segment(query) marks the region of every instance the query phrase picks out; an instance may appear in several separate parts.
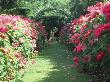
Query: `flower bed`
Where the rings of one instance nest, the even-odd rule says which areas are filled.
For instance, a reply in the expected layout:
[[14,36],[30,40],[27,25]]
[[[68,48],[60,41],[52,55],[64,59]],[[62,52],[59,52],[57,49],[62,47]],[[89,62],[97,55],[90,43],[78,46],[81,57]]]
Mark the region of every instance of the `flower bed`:
[[18,74],[20,70],[25,69],[25,67],[29,58],[30,58],[34,55],[32,55],[34,50],[34,47],[36,47],[36,40],[38,36],[38,31],[36,30],[36,26],[34,22],[35,21],[33,21],[28,18],[24,18],[19,16],[5,15],[0,15],[0,80],[4,80],[3,81],[7,80],[11,80],[18,77]]
[[[110,3],[102,3],[100,2],[93,6],[88,7],[87,11],[90,12],[84,16],[80,16],[80,17],[81,18],[72,20],[68,28],[68,26],[63,27],[61,33],[61,35],[64,39],[65,37],[69,37],[65,39],[66,43],[72,44],[75,46],[72,49],[74,57],[73,60],[75,65],[78,67],[82,68],[84,72],[88,72],[90,74],[94,75],[99,79],[107,79],[107,75],[109,75],[110,69],[109,71],[110,65],[110,41],[109,43],[110,37],[109,39],[110,33]],[[63,41],[65,41],[62,38],[61,38]],[[69,29],[66,29],[67,28]],[[67,35],[64,35],[65,34]]]

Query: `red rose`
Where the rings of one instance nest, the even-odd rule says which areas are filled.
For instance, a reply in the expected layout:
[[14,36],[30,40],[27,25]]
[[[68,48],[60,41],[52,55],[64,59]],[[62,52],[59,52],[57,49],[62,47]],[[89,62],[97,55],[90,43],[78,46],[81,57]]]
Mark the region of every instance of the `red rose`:
[[85,50],[86,48],[86,46],[81,43],[79,43],[78,46],[76,46],[77,53],[78,51],[79,53]]
[[109,20],[110,22],[110,4],[106,4],[103,8],[102,11],[105,16],[108,22]]
[[73,59],[75,65],[78,65],[79,59],[76,55]]
[[105,25],[104,23],[103,30],[110,30],[110,23],[106,23]]
[[105,31],[103,29],[104,25],[99,25],[97,29],[95,30],[94,31],[95,37],[100,37],[102,32]]
[[100,51],[96,56],[96,60],[99,61],[103,60],[103,59],[105,56],[105,52],[104,51]]

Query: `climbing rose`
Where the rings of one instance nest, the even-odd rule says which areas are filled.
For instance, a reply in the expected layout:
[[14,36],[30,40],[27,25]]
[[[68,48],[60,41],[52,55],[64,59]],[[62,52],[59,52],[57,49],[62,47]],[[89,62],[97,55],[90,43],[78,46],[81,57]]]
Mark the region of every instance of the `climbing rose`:
[[101,61],[105,56],[105,52],[104,51],[100,51],[96,56],[96,60],[99,61]]
[[74,56],[73,60],[75,65],[78,65],[79,59],[77,56]]

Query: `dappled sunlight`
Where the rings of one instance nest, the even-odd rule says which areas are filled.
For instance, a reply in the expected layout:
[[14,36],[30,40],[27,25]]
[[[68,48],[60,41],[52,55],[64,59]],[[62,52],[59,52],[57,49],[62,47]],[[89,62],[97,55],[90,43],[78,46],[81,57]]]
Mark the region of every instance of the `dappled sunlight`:
[[[29,68],[29,72],[28,70],[24,75],[23,80],[25,82],[31,82],[29,81],[34,82],[38,82],[38,81],[43,79],[44,78],[48,78],[49,76],[49,74],[52,70],[53,72],[53,68],[55,67],[54,64],[53,65],[50,59],[47,59],[43,57],[38,57],[36,61],[36,64],[35,64]],[[60,71],[56,69],[55,69],[54,70],[55,71]]]
[[[69,53],[65,53],[68,51],[66,51],[66,47],[61,45],[57,43],[54,43],[54,44],[45,49],[42,53],[39,54],[36,60],[36,64],[35,64],[28,69],[31,71],[27,71],[24,75],[23,80],[25,82],[31,82],[29,81],[34,82],[73,82],[73,81],[77,82],[82,81],[82,82],[86,82],[92,78],[88,76],[87,75],[78,73],[76,69],[74,68],[72,60],[72,56],[70,52]],[[69,57],[69,61],[68,59]]]

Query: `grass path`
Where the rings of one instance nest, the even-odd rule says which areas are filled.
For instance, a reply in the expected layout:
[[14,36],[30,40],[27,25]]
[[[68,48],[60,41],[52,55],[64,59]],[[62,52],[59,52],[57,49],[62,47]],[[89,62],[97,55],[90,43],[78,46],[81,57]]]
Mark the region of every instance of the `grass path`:
[[29,68],[31,70],[25,73],[23,78],[23,82],[88,82],[89,78],[90,79],[92,78],[88,76],[87,75],[78,73],[76,70],[75,68],[74,70],[72,56],[70,52],[68,53],[67,54],[66,47],[63,46],[57,43],[54,44],[48,47],[41,53],[40,54],[36,59],[36,64],[35,64]]

